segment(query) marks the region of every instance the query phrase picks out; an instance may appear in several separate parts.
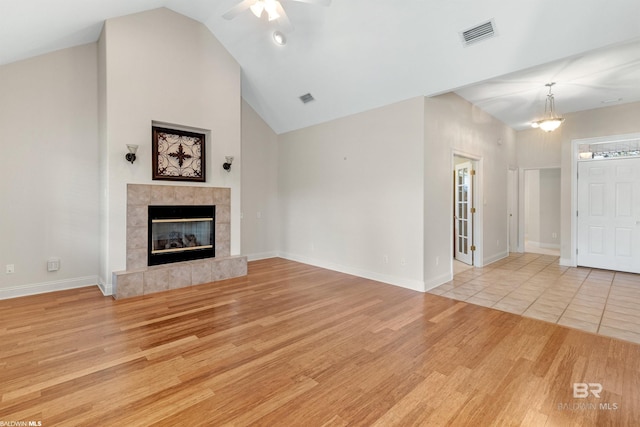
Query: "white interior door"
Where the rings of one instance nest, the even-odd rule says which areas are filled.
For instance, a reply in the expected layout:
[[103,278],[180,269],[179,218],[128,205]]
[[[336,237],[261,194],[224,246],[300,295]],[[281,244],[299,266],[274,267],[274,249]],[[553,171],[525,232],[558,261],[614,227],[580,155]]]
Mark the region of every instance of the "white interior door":
[[583,161],[578,163],[578,196],[577,265],[621,271],[640,273],[640,158],[626,158],[609,160]]
[[473,252],[472,248],[473,242],[473,193],[472,162],[464,162],[455,166],[455,201],[454,205],[455,253],[455,259],[473,266]]

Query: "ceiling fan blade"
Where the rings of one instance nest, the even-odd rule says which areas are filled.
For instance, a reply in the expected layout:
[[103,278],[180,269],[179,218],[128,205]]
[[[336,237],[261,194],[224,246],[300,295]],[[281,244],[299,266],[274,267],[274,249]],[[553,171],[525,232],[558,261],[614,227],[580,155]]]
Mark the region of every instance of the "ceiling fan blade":
[[278,24],[279,24],[284,31],[289,31],[287,32],[293,31],[294,28],[289,19],[284,9],[279,1],[276,1],[276,9],[279,16],[277,19]]
[[331,4],[331,0],[290,0],[309,4],[317,5],[328,6]]
[[224,14],[222,15],[224,19],[230,20],[234,18],[239,14],[246,10],[256,2],[256,0],[243,0],[229,10]]

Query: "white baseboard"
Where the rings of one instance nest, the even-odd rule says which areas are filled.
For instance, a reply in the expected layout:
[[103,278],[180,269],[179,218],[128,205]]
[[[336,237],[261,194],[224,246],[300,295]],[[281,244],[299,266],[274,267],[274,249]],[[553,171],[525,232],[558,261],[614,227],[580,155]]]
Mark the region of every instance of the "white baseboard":
[[453,278],[453,274],[451,273],[447,273],[442,275],[425,281],[425,291],[428,291],[439,286],[452,280]]
[[486,266],[492,263],[496,262],[509,256],[509,252],[505,251],[507,252],[501,252],[486,258],[483,261],[483,266]]
[[560,258],[559,261],[559,265],[564,266],[572,267],[576,267],[578,265],[569,258]]
[[105,283],[105,282],[102,278],[98,278],[97,285],[105,297],[106,296],[112,296],[113,294],[113,288],[111,283]]
[[378,273],[334,263],[303,256],[283,252],[279,252],[278,256],[282,258],[327,269],[368,279],[421,292],[425,292],[425,284],[423,281],[394,276]]
[[89,276],[83,277],[47,282],[9,287],[0,289],[0,300],[51,292],[97,285],[99,281],[97,276]]
[[249,261],[254,261],[278,257],[278,252],[274,251],[272,252],[266,252],[250,254],[246,254],[248,262]]
[[541,248],[550,249],[560,249],[560,244],[548,243],[539,243],[539,247]]

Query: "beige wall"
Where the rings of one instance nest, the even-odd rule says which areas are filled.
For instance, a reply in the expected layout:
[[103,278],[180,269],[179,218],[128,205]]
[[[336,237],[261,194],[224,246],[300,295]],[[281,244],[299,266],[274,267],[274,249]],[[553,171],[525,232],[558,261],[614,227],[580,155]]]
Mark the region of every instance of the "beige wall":
[[[98,172],[96,43],[55,52],[0,67],[0,148],[3,160],[0,172],[0,233],[4,238],[0,247],[0,298],[92,284],[97,281],[99,220],[98,213]],[[47,273],[47,260],[51,256],[61,260],[60,271]],[[15,274],[5,274],[6,264],[15,264]]]
[[[530,169],[523,172],[524,187],[523,185],[524,192],[521,196],[524,200],[524,241],[532,241],[539,245],[540,239],[540,221],[541,223],[540,212],[541,203],[540,196],[541,185],[540,178],[540,169]],[[558,208],[558,221],[559,219],[559,206]]]
[[540,200],[540,234],[539,241],[542,247],[558,249],[560,247],[561,211],[561,184],[561,170],[558,168],[550,168],[539,170]]
[[422,260],[423,228],[423,118],[423,101],[420,97],[285,134],[280,135],[278,156],[280,213],[280,251],[283,256],[301,261],[415,289],[424,289]]
[[475,254],[481,266],[508,255],[507,228],[507,176],[509,167],[515,165],[515,131],[455,94],[451,93],[432,98],[425,98],[424,124],[425,128],[424,160],[424,275],[427,289],[449,279],[452,273],[453,233],[453,193],[452,188],[453,154],[460,154],[479,160],[478,175],[476,179],[476,219],[483,226],[476,230],[475,240],[480,249]]
[[[250,227],[258,234],[242,237],[249,244],[256,245],[267,235],[256,226],[255,211],[266,204],[265,193],[279,200],[279,242],[266,245],[284,257],[416,289],[430,288],[450,279],[452,272],[452,175],[455,153],[476,157],[481,168],[479,212],[483,226],[479,228],[478,238],[482,242],[478,265],[482,265],[507,256],[507,175],[509,167],[515,167],[515,131],[452,93],[434,98],[417,98],[277,136],[277,150],[271,146],[273,134],[248,106],[243,115],[243,145],[245,161],[258,162],[255,177],[247,171],[243,176],[243,231]],[[278,184],[274,191],[266,164],[277,151]]]
[[[108,20],[99,42],[100,62],[101,117],[106,123],[101,129],[101,169],[103,191],[102,210],[104,222],[102,244],[101,280],[109,287],[112,272],[126,269],[126,184],[164,184],[151,179],[151,127],[153,121],[201,130],[210,136],[207,142],[207,181],[203,184],[171,182],[176,185],[200,185],[231,188],[231,255],[240,253],[240,179],[242,168],[240,145],[241,98],[240,93],[240,67],[203,24],[164,8]],[[133,165],[125,161],[126,144],[139,144],[138,160]],[[221,168],[226,156],[236,157],[230,174]]]
[[242,174],[242,253],[251,260],[276,256],[279,248],[278,241],[280,222],[278,207],[278,137],[271,129],[249,105],[242,101],[242,159],[243,163]]

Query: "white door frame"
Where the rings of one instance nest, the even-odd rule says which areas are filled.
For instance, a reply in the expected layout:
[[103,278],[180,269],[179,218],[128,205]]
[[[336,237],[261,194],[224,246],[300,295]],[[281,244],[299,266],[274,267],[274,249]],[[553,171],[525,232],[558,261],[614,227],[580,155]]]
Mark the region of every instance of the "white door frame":
[[571,141],[571,168],[570,172],[571,180],[571,206],[570,215],[571,219],[570,236],[570,258],[560,258],[560,265],[577,267],[577,258],[576,253],[577,249],[578,229],[578,222],[576,217],[578,206],[578,192],[577,187],[578,175],[577,177],[579,152],[578,145],[583,144],[612,143],[640,139],[640,133],[634,133],[630,134],[625,134],[591,138],[576,139]]
[[[474,205],[476,212],[473,221],[473,228],[474,244],[476,248],[473,258],[473,267],[484,267],[483,246],[483,216],[484,212],[483,177],[483,160],[481,156],[452,148],[450,159],[450,171],[455,171],[455,157],[462,157],[471,161],[476,171],[474,186]],[[454,197],[453,180],[450,179],[450,217],[450,229],[449,236],[454,236],[454,222],[453,215]],[[453,276],[453,238],[449,238],[449,252],[451,255],[451,273]]]
[[[520,226],[519,221],[519,200],[521,197],[519,187],[520,176],[518,168],[513,167],[508,168],[508,174],[507,178],[508,182],[507,207],[507,247],[509,252],[516,252],[521,253],[525,251],[520,242],[519,233]],[[515,231],[512,228],[512,220],[514,225]],[[514,244],[511,243],[515,240]]]

